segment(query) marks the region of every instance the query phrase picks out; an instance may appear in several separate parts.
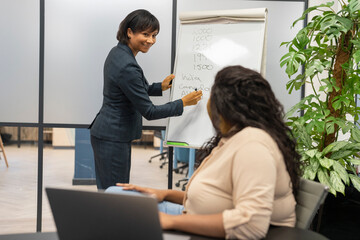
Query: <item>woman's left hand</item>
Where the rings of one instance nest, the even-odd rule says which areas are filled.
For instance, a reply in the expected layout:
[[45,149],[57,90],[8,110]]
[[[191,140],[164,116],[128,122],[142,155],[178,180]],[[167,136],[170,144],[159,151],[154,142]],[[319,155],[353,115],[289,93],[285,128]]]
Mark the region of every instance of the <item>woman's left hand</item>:
[[172,83],[171,81],[176,77],[172,74],[168,76],[163,80],[163,81],[161,85],[162,89],[162,91],[164,91],[170,88],[171,88]]
[[152,189],[154,188],[141,187],[136,185],[130,184],[116,183],[116,186],[119,186],[123,188],[123,190],[134,190],[138,192],[148,194],[153,196],[156,197],[159,202],[163,201],[166,196],[166,190]]

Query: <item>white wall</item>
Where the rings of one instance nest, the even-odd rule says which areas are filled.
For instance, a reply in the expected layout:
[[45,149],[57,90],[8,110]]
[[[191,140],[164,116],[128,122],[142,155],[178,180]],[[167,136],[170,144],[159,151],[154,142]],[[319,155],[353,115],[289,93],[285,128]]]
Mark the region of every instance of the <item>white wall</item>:
[[1,0],[0,3],[0,93],[0,122],[19,122],[38,123],[39,78],[39,0]]

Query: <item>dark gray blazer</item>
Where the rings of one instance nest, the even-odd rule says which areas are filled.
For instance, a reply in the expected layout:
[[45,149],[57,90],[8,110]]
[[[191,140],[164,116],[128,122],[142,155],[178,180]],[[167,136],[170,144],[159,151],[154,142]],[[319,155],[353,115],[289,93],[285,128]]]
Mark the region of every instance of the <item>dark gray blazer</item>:
[[180,116],[183,111],[183,104],[181,99],[161,105],[154,105],[148,96],[162,96],[161,82],[149,85],[130,48],[126,45],[119,43],[113,48],[108,55],[104,65],[104,77],[103,100],[103,104],[98,114],[90,126],[92,135],[98,138],[112,141],[127,142],[141,138],[142,122],[142,115],[148,120],[152,120],[174,116]]

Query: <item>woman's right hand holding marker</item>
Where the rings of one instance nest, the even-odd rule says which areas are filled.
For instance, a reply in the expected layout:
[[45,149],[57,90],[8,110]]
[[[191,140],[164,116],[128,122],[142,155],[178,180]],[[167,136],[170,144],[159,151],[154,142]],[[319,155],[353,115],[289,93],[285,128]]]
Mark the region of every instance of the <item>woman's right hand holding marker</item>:
[[188,94],[182,98],[184,108],[186,106],[196,105],[201,99],[202,97],[202,91],[200,90],[198,91],[195,89],[196,90]]

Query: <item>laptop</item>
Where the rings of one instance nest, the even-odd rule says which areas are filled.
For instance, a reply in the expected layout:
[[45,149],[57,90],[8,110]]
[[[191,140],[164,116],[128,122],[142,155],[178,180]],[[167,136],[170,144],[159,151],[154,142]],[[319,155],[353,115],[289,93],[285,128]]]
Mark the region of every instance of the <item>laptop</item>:
[[115,239],[120,240],[139,240],[143,239],[152,240],[189,240],[191,236],[186,236],[173,233],[163,233],[160,223],[158,214],[157,199],[143,195],[132,195],[105,193],[52,188],[46,188],[46,192],[48,197],[60,240],[111,240]]

